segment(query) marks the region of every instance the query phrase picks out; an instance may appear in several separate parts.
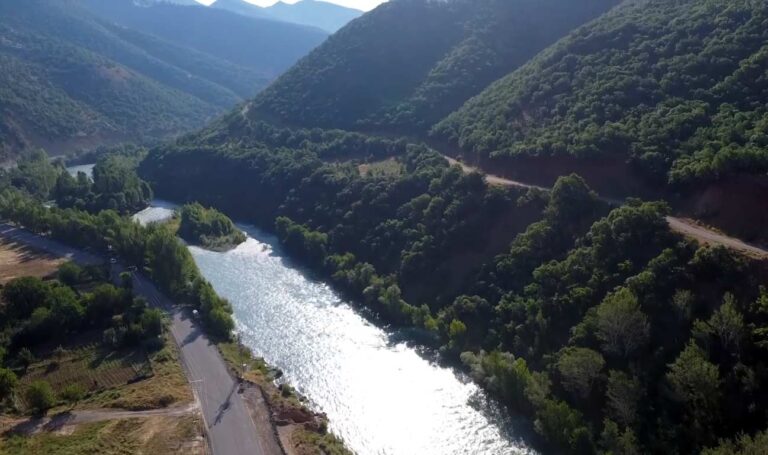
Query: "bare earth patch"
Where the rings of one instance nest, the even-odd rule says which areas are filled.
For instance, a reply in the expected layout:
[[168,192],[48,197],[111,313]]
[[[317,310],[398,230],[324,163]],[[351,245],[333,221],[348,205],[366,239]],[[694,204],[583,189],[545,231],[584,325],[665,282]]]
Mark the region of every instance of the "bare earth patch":
[[52,453],[67,455],[90,453],[105,455],[132,454],[158,455],[167,454],[201,455],[205,453],[205,442],[202,436],[202,424],[198,413],[179,417],[156,416],[141,418],[120,419],[65,426],[55,431],[45,431],[25,436],[6,434],[0,437],[0,453],[11,455],[35,453],[45,454]]
[[6,239],[0,239],[0,284],[4,284],[16,278],[27,276],[45,277],[55,273],[58,268],[65,260],[61,258],[33,249],[25,245],[13,242]]

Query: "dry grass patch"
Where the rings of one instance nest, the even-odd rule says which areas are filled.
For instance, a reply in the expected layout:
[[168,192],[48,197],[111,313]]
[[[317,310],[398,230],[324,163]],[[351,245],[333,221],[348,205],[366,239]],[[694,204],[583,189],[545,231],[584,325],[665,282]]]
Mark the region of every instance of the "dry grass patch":
[[65,260],[61,258],[33,249],[25,245],[13,242],[6,239],[0,239],[0,284],[5,284],[14,279],[26,276],[44,277],[52,275]]
[[364,177],[369,176],[398,176],[402,174],[403,170],[403,165],[393,157],[385,160],[361,164],[358,167],[359,174]]
[[202,436],[202,426],[199,416],[190,415],[182,417],[166,417],[162,416],[146,418],[124,419],[78,425],[65,431],[43,432],[27,436],[17,435],[5,435],[0,441],[0,453],[7,455],[38,454],[76,455],[85,454],[114,455],[130,454],[149,455],[182,454],[186,455],[203,454],[205,446]]

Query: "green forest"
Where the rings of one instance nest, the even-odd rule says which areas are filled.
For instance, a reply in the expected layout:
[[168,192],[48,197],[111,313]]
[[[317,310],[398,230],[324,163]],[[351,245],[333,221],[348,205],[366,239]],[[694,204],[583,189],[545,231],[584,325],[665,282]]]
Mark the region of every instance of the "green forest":
[[185,204],[179,211],[180,225],[177,233],[180,237],[193,244],[200,245],[213,250],[223,250],[232,248],[246,240],[245,234],[236,227],[232,221],[225,215],[213,208],[207,208],[198,203]]
[[493,81],[515,69],[574,28],[595,17],[616,4],[617,0],[458,0],[450,2],[430,2],[422,0],[401,0],[387,3],[360,18],[334,35],[283,75],[249,104],[251,116],[294,126],[395,131],[399,133],[418,134],[426,132],[430,126],[454,110]]
[[768,169],[765,92],[768,79],[765,70],[768,53],[768,4],[759,1],[689,0],[673,2],[654,0],[627,2],[566,37],[517,71],[497,82],[435,127],[434,134],[452,141],[471,155],[502,160],[523,156],[538,157],[572,155],[579,159],[598,159],[617,155],[649,180],[677,185],[703,183],[741,174],[765,173]]
[[[231,307],[200,274],[187,248],[174,236],[213,249],[232,247],[246,239],[229,217],[274,233],[288,256],[383,325],[404,331],[446,363],[461,369],[528,426],[532,446],[543,453],[619,455],[658,454],[763,454],[768,438],[768,264],[721,246],[700,244],[670,229],[668,217],[715,218],[730,195],[737,224],[748,224],[766,209],[760,195],[768,195],[768,59],[768,2],[747,0],[505,0],[392,0],[344,27],[252,99],[198,131],[146,149],[130,146],[99,153],[92,177],[71,175],[41,152],[31,152],[12,169],[0,171],[0,215],[60,241],[102,250],[111,244],[126,263],[138,266],[173,297],[198,309],[210,332],[226,339],[234,327]],[[29,117],[0,116],[0,129],[9,150],[26,140],[18,127],[27,118],[45,125],[45,134],[64,135],[122,125],[111,120],[113,109],[128,109],[137,129],[177,125],[159,103],[167,98],[188,113],[221,94],[210,85],[172,89],[157,96],[152,90],[120,91],[98,109],[55,84],[40,89],[39,62],[0,38],[0,57],[13,73],[0,78],[0,110],[29,105]],[[184,204],[176,224],[140,226],[125,216],[144,207],[154,195]],[[517,168],[523,179],[555,175],[545,188],[495,185],[483,175],[445,160],[448,154],[500,175]],[[205,77],[238,98],[247,96],[241,79],[209,59]],[[67,66],[75,58],[120,72],[92,48],[81,50],[81,44],[58,43]],[[619,202],[594,191],[637,179],[642,190]],[[102,28],[136,44],[162,40],[149,30],[132,32],[98,22]],[[182,68],[191,63],[168,44],[156,56]],[[145,22],[133,9],[119,19],[130,28],[141,23],[157,32],[159,20]],[[53,45],[48,35],[30,38],[29,54]],[[125,100],[122,95],[157,100],[157,110]],[[749,227],[750,239],[765,239],[762,221]],[[242,54],[220,54],[235,66]]]
[[[138,178],[135,171],[136,159],[131,156],[144,154],[129,146],[116,149],[116,153],[102,157],[94,168],[94,182],[81,172],[74,180],[59,162],[53,164],[42,151],[10,171],[0,171],[0,217],[15,222],[31,232],[46,235],[55,240],[101,254],[110,250],[118,255],[126,265],[138,267],[163,291],[176,300],[199,310],[203,321],[214,338],[228,340],[234,327],[230,303],[216,294],[211,285],[201,275],[189,251],[168,226],[153,224],[142,226],[130,218],[131,213],[144,207],[153,194],[147,183]],[[59,205],[60,202],[73,202],[72,206]],[[49,206],[43,203],[52,199],[55,204]]]
[[[479,382],[516,412],[530,416],[542,448],[564,453],[697,453],[707,447],[724,454],[730,444],[758,444],[744,438],[739,443],[726,441],[765,430],[768,420],[762,405],[768,393],[765,357],[767,316],[764,264],[739,257],[722,247],[701,247],[671,232],[664,217],[671,211],[666,203],[632,200],[619,208],[601,201],[578,175],[562,177],[551,192],[487,186],[480,174],[466,174],[426,146],[404,143],[400,173],[360,174],[357,163],[381,159],[363,153],[354,161],[324,161],[315,142],[303,141],[304,148],[229,141],[215,129],[151,151],[138,170],[161,196],[180,201],[197,200],[274,231],[287,252],[387,323],[427,330],[446,359],[460,360]],[[310,132],[298,130],[284,138],[289,142]]]
[[[286,23],[248,18],[224,11],[163,3],[149,7],[122,0],[86,1],[29,0],[22,2],[3,2],[0,6],[0,63],[3,69],[0,79],[0,160],[14,158],[31,147],[44,146],[59,154],[77,149],[129,140],[136,143],[146,143],[200,127],[248,97],[252,97],[274,77],[323,40],[326,35],[321,31]],[[233,42],[250,42],[251,46],[232,46]]]

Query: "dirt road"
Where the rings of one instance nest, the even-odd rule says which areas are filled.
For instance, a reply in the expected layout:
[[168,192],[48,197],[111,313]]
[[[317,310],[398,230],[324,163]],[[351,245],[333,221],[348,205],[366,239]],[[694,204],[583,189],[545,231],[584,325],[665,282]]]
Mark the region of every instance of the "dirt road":
[[[748,256],[759,259],[768,259],[768,250],[754,245],[751,245],[739,239],[728,236],[699,225],[692,220],[678,217],[668,216],[666,219],[671,229],[687,237],[692,238],[704,244],[715,245],[721,245]],[[486,181],[492,185],[499,185],[526,188],[536,188],[548,191],[550,189],[543,187],[488,174],[485,174]],[[466,172],[484,172],[481,170],[444,155],[447,161],[452,165],[458,165]],[[620,201],[606,198],[601,198],[607,202],[614,204],[620,203]]]
[[42,431],[55,431],[65,426],[112,420],[138,418],[145,418],[161,416],[168,417],[179,417],[197,412],[198,408],[197,403],[191,403],[186,405],[167,408],[141,411],[129,411],[108,409],[79,410],[60,413],[50,416],[20,420],[14,423],[11,431],[15,433],[32,434]]

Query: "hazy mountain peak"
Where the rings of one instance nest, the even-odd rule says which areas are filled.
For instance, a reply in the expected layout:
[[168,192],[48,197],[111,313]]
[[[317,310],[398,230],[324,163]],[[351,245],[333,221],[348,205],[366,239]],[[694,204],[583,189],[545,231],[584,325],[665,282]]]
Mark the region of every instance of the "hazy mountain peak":
[[210,7],[225,9],[239,14],[253,17],[266,18],[287,22],[316,27],[332,33],[345,25],[350,21],[362,15],[363,11],[341,6],[327,2],[314,0],[304,0],[291,4],[280,1],[269,7],[263,8],[242,0],[217,0]]

